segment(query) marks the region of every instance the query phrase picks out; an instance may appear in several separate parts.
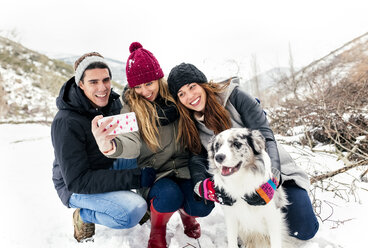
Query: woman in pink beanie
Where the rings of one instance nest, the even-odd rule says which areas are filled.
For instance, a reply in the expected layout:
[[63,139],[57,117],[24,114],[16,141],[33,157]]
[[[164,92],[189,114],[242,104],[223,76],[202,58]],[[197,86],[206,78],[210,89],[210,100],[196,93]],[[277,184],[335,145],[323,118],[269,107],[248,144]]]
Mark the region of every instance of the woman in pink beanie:
[[[151,230],[148,248],[162,248],[167,247],[166,238],[166,226],[173,213],[179,211],[184,227],[184,232],[187,236],[197,239],[201,235],[199,223],[194,218],[203,217],[208,215],[214,207],[213,202],[206,202],[194,196],[193,191],[194,186],[191,180],[191,173],[189,167],[189,153],[182,139],[178,139],[178,130],[182,128],[178,125],[179,115],[174,98],[170,95],[167,83],[164,78],[164,74],[155,56],[149,51],[143,48],[140,43],[135,42],[130,45],[130,54],[126,66],[126,73],[128,84],[124,92],[123,99],[124,105],[121,113],[135,112],[140,131],[118,135],[111,144],[110,151],[107,156],[113,158],[128,158],[137,157],[137,163],[139,168],[153,167],[156,172],[156,180],[152,187],[138,190],[150,205]],[[130,140],[129,145],[124,144],[123,137]],[[97,141],[101,138],[95,137]]]

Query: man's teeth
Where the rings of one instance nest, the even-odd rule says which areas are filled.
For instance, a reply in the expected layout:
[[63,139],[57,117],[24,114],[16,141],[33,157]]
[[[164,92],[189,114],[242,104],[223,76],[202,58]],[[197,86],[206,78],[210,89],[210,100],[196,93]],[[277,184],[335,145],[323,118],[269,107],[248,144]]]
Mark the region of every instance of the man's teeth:
[[190,104],[195,105],[197,102],[198,104],[199,98],[198,96],[198,98]]
[[98,97],[104,97],[108,94],[103,94],[105,95],[95,95]]

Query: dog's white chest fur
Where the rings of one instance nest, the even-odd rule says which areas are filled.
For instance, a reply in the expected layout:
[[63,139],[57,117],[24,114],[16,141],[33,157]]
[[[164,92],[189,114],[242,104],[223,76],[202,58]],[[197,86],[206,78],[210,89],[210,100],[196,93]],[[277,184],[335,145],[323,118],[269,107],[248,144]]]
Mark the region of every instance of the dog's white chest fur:
[[271,162],[269,157],[265,150],[265,142],[263,137],[259,131],[251,131],[245,128],[232,128],[221,133],[214,137],[208,146],[210,172],[214,175],[213,179],[216,186],[224,189],[227,194],[237,201],[231,206],[222,206],[224,213],[227,230],[228,242],[228,248],[237,248],[237,237],[241,238],[248,248],[256,247],[263,248],[267,247],[276,248],[281,248],[283,240],[287,235],[287,229],[284,215],[280,209],[287,204],[285,194],[281,187],[276,191],[273,198],[267,205],[255,206],[251,206],[243,199],[245,194],[250,195],[271,177]]

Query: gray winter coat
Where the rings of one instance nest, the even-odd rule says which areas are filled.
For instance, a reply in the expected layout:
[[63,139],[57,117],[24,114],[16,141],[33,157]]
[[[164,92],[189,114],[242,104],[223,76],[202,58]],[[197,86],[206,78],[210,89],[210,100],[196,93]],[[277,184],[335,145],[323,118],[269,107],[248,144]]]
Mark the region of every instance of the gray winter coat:
[[[243,91],[238,86],[239,82],[239,78],[233,78],[230,84],[225,91],[219,94],[219,99],[223,104],[223,105],[229,112],[231,116],[232,127],[236,128],[243,127],[259,130],[262,133],[266,140],[266,149],[271,159],[272,167],[278,168],[281,172],[281,177],[283,182],[290,180],[292,180],[300,187],[309,190],[310,183],[307,174],[300,168],[296,164],[292,158],[280,144],[277,144],[272,131],[270,128],[265,114],[259,103],[252,97]],[[198,128],[202,145],[206,148],[209,141],[214,134],[214,132],[206,127],[203,122],[196,119],[197,128]]]

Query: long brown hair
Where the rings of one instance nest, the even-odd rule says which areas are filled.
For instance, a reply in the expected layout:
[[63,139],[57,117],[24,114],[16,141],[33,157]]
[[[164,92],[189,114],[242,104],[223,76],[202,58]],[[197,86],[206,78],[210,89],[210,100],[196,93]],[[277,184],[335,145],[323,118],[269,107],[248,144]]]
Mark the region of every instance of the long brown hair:
[[[147,100],[143,97],[139,95],[135,92],[134,88],[128,88],[125,92],[124,97],[131,109],[136,114],[137,118],[138,125],[140,129],[140,134],[144,141],[153,152],[157,151],[160,147],[159,142],[159,130],[158,132],[159,118],[155,107],[155,103]],[[169,92],[167,83],[165,79],[162,78],[158,80],[159,88],[159,95],[164,99],[166,103],[172,102],[176,105],[175,101]]]
[[[197,84],[205,90],[207,98],[204,113],[204,123],[207,128],[211,130],[216,134],[228,129],[231,128],[231,122],[229,113],[222,104],[222,103],[218,97],[218,94],[222,92],[229,86],[231,79],[228,80],[228,81],[220,83],[214,83],[212,80],[208,83]],[[198,154],[201,152],[201,143],[198,130],[195,124],[194,117],[194,111],[188,109],[178,100],[177,104],[180,115],[179,124],[179,128],[178,141],[181,137],[184,145],[186,145],[191,152]]]

